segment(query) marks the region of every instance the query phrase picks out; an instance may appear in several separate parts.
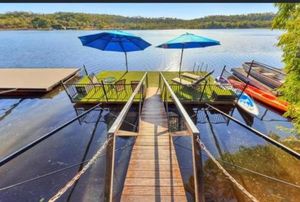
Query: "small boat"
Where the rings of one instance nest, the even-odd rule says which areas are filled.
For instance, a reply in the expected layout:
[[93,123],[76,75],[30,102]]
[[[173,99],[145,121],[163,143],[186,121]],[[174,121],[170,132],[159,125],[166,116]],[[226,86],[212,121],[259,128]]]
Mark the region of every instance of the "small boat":
[[248,73],[250,70],[250,75],[266,85],[274,89],[279,87],[283,84],[286,74],[281,70],[255,61],[253,62],[245,62],[243,65],[244,70]]
[[238,100],[237,105],[245,111],[252,115],[257,116],[259,113],[259,111],[255,103],[251,97],[244,92],[243,94],[242,91],[234,87],[232,87],[230,83],[226,78],[222,77],[217,77],[216,80],[220,85],[222,87],[226,89],[232,90],[236,95],[239,99]]
[[255,99],[262,102],[263,103],[276,109],[284,112],[287,111],[288,102],[282,101],[280,100],[275,96],[269,93],[267,93],[255,87],[249,85],[245,88],[245,85],[244,83],[237,81],[233,79],[228,79],[228,80],[232,85],[234,87],[240,89],[245,89],[244,91]]
[[249,82],[249,84],[264,91],[272,94],[277,96],[279,94],[274,89],[264,84],[255,78],[250,75],[249,74],[247,78],[247,72],[242,68],[232,68],[231,70],[234,76],[238,77],[240,80],[246,83]]

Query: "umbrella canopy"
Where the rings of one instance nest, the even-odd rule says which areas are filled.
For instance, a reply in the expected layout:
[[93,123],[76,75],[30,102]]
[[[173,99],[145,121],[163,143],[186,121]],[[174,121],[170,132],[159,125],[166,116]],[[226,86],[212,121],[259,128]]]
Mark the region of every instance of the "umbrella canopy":
[[151,45],[151,44],[147,42],[141,38],[130,33],[125,32],[121,31],[106,31],[108,32],[103,32],[101,33],[83,36],[79,37],[81,41],[83,46],[86,46],[98,49],[105,51],[124,52],[125,53],[126,65],[126,71],[128,71],[127,52],[139,51],[143,50]]
[[183,52],[183,50],[187,48],[199,48],[211,46],[220,45],[220,42],[212,39],[207,38],[189,33],[185,33],[169,41],[158,46],[156,46],[160,48],[173,49],[181,49],[181,57],[180,62],[179,75],[181,71]]

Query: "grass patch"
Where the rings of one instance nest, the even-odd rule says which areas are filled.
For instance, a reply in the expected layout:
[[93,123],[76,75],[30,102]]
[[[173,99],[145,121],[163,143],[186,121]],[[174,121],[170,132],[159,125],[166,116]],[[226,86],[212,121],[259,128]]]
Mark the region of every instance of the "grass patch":
[[[113,86],[106,85],[104,89],[101,87],[96,87],[88,92],[88,94],[84,96],[78,96],[77,99],[78,101],[87,102],[97,102],[95,101],[103,102],[108,100],[110,102],[126,102],[129,98],[133,91],[130,85],[131,81],[140,81],[145,73],[144,71],[131,71],[127,72],[123,71],[103,71],[95,75],[100,82],[108,77],[113,77],[117,80],[126,79],[126,90],[120,92],[116,92]],[[231,96],[234,94],[231,91],[222,89],[214,83],[214,79],[211,75],[207,80],[208,84],[205,88],[204,83],[199,84],[196,88],[191,88],[183,86],[173,82],[172,79],[178,76],[178,72],[172,72],[168,71],[162,72],[167,81],[170,85],[173,90],[180,100],[185,101],[199,101],[201,97],[203,99],[200,101],[212,101],[218,97],[227,96]],[[158,87],[159,83],[159,71],[149,71],[148,74],[148,83],[149,87]],[[90,82],[87,76],[85,76],[76,84],[89,84]],[[198,75],[205,75],[207,72],[199,72]],[[184,78],[185,80],[192,81],[192,79]],[[201,96],[204,88],[204,93],[202,97]],[[104,90],[106,91],[107,96],[105,96]],[[138,97],[135,99],[138,100]]]

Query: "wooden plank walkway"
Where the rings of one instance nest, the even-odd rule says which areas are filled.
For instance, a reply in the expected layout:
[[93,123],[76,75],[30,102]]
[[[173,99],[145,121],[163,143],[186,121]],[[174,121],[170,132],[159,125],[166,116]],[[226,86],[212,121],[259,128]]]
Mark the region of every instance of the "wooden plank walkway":
[[181,174],[172,140],[168,131],[167,116],[157,87],[147,88],[146,98],[142,110],[139,128],[139,132],[137,136],[136,142],[133,148],[125,181],[121,198],[121,201],[141,201],[145,202],[150,201],[178,201],[182,202],[187,201]]

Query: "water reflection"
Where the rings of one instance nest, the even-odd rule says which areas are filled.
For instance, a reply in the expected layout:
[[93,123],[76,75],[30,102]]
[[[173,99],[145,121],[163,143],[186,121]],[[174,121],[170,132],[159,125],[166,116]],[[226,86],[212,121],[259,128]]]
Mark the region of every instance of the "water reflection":
[[[297,185],[300,181],[300,169],[299,171],[300,161],[257,136],[234,122],[220,121],[223,116],[206,109],[197,109],[197,118],[200,119],[197,125],[201,132],[201,139],[207,147],[229,172],[252,194],[260,201],[275,201],[282,200],[297,201],[300,196],[300,188],[277,181],[270,178],[276,178]],[[221,196],[230,200],[241,200],[240,193],[236,194],[236,188],[230,191],[230,187],[220,172],[211,160],[202,152],[205,181],[205,194],[208,200],[220,200]],[[252,126],[264,131],[267,135],[270,132],[267,123],[255,117],[252,122]],[[230,113],[236,118],[247,123],[241,111],[234,109]],[[293,134],[284,134],[290,136]],[[268,178],[262,175],[270,176]]]

